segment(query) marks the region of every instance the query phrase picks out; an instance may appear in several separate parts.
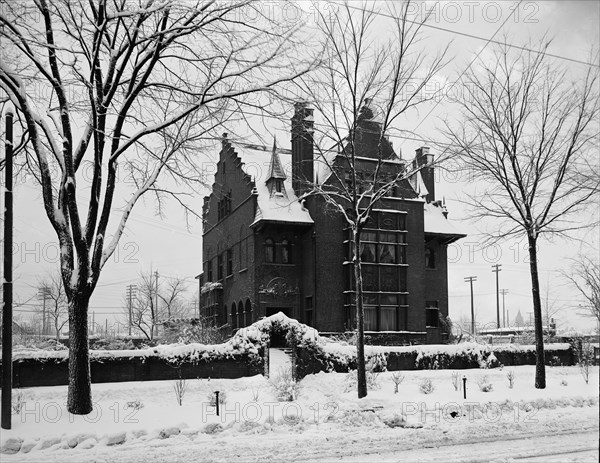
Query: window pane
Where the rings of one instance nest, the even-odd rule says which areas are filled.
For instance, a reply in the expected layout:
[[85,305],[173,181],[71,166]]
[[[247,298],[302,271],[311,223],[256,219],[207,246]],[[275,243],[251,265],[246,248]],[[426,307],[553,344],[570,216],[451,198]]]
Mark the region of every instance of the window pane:
[[398,329],[402,331],[407,330],[407,308],[405,307],[400,307],[399,310],[399,320]]
[[399,276],[398,267],[384,267],[380,267],[381,279],[381,291],[399,291]]
[[383,242],[393,243],[397,242],[397,235],[399,234],[388,232],[380,232],[380,241]]
[[398,214],[388,213],[381,213],[380,226],[381,229],[393,230],[397,230],[398,229],[397,224]]
[[380,331],[391,331],[396,330],[397,322],[397,307],[389,307],[381,306],[381,322]]
[[372,265],[362,265],[363,281],[364,291],[379,291],[378,284],[377,271],[377,267]]
[[398,295],[394,294],[382,294],[380,297],[380,301],[381,305],[398,305]]
[[406,260],[406,246],[405,246],[399,245],[401,246],[398,246],[398,263],[404,264],[407,263]]
[[400,282],[399,287],[399,291],[402,292],[406,292],[408,291],[407,286],[407,271],[406,267],[399,267],[399,274],[400,272],[399,278]]
[[406,243],[406,233],[398,233],[397,236],[398,242],[401,243]]
[[373,331],[377,330],[377,318],[376,307],[370,306],[365,306],[364,311],[364,331]]
[[377,232],[371,231],[363,231],[361,236],[361,240],[364,241],[371,241],[376,242],[377,240]]
[[363,295],[364,305],[376,305],[378,304],[377,295],[378,294],[365,294]]
[[265,261],[270,263],[274,262],[274,244],[273,240],[269,239],[268,238],[265,242]]
[[399,305],[408,305],[408,299],[406,294],[400,294],[398,295],[399,299]]
[[379,247],[380,252],[379,255],[379,262],[382,263],[390,263],[388,264],[396,263],[397,259],[396,258],[396,245],[390,244],[380,244]]
[[426,308],[426,326],[429,327],[438,327],[439,323],[439,313],[438,309],[434,308]]
[[365,243],[361,243],[361,260],[364,262],[375,262],[376,250],[376,246],[375,244]]

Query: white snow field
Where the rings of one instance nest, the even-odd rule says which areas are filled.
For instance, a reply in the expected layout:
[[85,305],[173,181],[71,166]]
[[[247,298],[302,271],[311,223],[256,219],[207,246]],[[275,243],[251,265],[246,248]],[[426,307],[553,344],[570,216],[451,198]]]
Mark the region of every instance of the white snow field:
[[[599,403],[598,367],[592,367],[589,384],[584,382],[578,367],[547,367],[547,389],[534,389],[534,365],[491,369],[447,370],[426,370],[382,373],[377,376],[376,386],[365,399],[357,399],[355,388],[347,391],[348,379],[345,373],[321,373],[308,376],[299,382],[294,402],[279,401],[272,383],[277,381],[278,372],[274,372],[270,380],[260,376],[237,379],[187,380],[182,407],[177,402],[172,381],[93,384],[94,411],[89,416],[72,416],[65,411],[66,386],[29,388],[14,391],[15,397],[21,395],[20,410],[13,415],[13,429],[1,433],[2,461],[87,462],[258,461],[383,461],[598,461]],[[467,400],[463,398],[462,388],[454,389],[452,373],[467,377]],[[226,396],[218,417],[210,395],[217,390]],[[404,378],[396,395],[392,376],[399,372]],[[482,393],[478,382],[485,376],[493,389]],[[422,393],[420,385],[430,379],[434,389],[430,394]],[[508,371],[514,371],[514,388],[509,388]],[[278,363],[285,364],[286,358],[280,357]]]

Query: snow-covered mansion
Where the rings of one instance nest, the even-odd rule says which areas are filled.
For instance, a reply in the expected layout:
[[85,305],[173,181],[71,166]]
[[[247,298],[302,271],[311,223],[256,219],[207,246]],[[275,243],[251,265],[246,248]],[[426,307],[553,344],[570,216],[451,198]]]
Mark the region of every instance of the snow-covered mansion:
[[[323,184],[345,178],[344,158],[334,153],[327,170],[322,162],[316,162],[313,141],[313,111],[306,103],[297,103],[291,122],[291,150],[234,143],[224,134],[211,195],[204,198],[203,270],[199,277],[202,316],[214,317],[218,324],[228,323],[233,329],[248,325],[260,318],[280,311],[323,332],[341,332],[354,329],[355,317],[350,237],[344,218],[326,205],[322,197],[311,196],[298,200],[306,191],[308,181]],[[427,147],[421,147],[412,162],[424,167],[410,178],[397,184],[392,193],[380,201],[363,233],[361,251],[365,296],[365,329],[371,342],[386,343],[437,343],[443,340],[444,323],[440,323],[448,313],[447,266],[447,245],[465,236],[448,221],[445,206],[435,199],[434,168],[430,166],[433,156]],[[358,170],[365,172],[372,171],[377,163],[377,144],[381,130],[369,107],[364,107],[357,132]],[[406,165],[384,137],[383,155],[387,169],[399,169]],[[334,168],[338,176],[331,175]]]

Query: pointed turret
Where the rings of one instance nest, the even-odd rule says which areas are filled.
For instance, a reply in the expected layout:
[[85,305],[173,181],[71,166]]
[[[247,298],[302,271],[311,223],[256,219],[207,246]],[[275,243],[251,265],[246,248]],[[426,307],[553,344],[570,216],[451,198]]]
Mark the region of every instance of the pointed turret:
[[276,137],[274,140],[268,176],[266,183],[270,193],[270,196],[279,195],[286,196],[284,182],[287,177],[284,172],[279,156],[277,152]]

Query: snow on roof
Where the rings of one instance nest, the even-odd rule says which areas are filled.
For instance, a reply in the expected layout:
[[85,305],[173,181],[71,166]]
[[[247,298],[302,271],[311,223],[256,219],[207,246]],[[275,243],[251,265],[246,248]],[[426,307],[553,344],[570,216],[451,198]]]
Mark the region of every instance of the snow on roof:
[[267,186],[266,182],[270,174],[272,151],[260,146],[253,147],[234,144],[238,156],[242,162],[242,169],[254,180],[258,197],[257,204],[258,204],[253,225],[261,221],[313,224],[313,220],[308,212],[299,201],[292,188],[291,173],[291,153],[287,150],[277,149],[282,168],[287,177],[283,183],[286,190],[286,195],[271,195]]
[[433,234],[465,236],[468,235],[462,231],[451,221],[446,218],[443,213],[442,208],[429,203],[424,205],[424,229],[425,233]]

